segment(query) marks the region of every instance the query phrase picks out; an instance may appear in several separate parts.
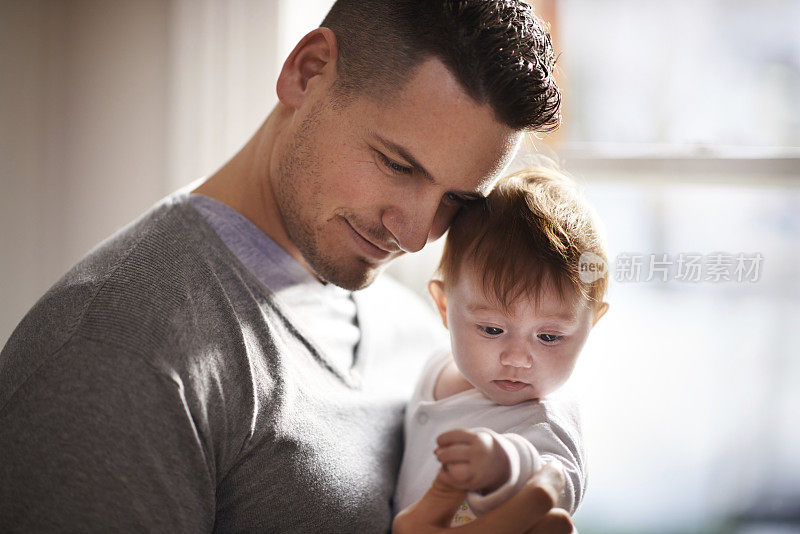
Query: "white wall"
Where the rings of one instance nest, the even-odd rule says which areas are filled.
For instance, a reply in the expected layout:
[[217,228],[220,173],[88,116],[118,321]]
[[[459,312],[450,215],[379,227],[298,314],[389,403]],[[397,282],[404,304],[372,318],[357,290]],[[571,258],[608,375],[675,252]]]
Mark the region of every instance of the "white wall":
[[0,2],[0,60],[2,67],[0,106],[0,298],[0,339],[3,343],[26,310],[74,262],[109,233],[139,213],[167,190],[165,182],[166,148],[167,4],[158,1],[110,2],[101,0],[73,2],[48,1]]
[[262,0],[70,0],[0,0],[0,285],[0,344],[4,344],[14,327],[41,294],[92,247],[169,192],[215,170],[239,149],[265,118],[276,102],[275,82],[283,60],[299,38],[319,24],[333,0],[298,1]]

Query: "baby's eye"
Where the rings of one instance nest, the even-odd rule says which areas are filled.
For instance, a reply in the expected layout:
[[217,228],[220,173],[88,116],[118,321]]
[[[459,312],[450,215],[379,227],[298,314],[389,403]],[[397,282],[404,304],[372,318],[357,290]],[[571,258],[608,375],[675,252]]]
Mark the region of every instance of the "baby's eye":
[[553,343],[556,341],[560,340],[563,336],[551,334],[539,334],[537,337],[541,340],[547,343]]
[[497,336],[505,332],[501,329],[496,327],[488,326],[480,326],[479,324],[478,328],[482,331],[488,335],[493,336]]

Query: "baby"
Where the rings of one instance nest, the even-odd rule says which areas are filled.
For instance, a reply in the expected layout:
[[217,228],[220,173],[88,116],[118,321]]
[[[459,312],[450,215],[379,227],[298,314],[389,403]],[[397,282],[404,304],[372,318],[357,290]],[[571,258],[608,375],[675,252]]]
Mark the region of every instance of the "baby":
[[[609,306],[602,300],[607,282],[604,245],[593,210],[584,203],[572,181],[552,170],[531,170],[513,174],[499,183],[483,204],[463,209],[453,220],[436,277],[428,287],[451,338],[451,352],[437,355],[428,362],[407,408],[405,419],[405,451],[395,496],[395,510],[402,510],[422,497],[441,468],[444,481],[468,492],[466,500],[453,517],[452,525],[462,524],[499,505],[524,486],[528,479],[547,462],[558,460],[565,471],[566,487],[556,505],[573,514],[582,496],[585,480],[580,431],[576,407],[568,401],[548,397],[568,379],[590,331]],[[587,256],[596,262],[590,278],[581,271],[579,265]]]

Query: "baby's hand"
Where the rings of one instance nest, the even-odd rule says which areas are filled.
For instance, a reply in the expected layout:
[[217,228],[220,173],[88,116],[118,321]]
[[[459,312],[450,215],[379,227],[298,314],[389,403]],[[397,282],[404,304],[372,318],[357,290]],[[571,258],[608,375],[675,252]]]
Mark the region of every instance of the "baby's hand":
[[440,434],[437,438],[438,446],[434,452],[442,465],[443,481],[459,489],[488,493],[500,487],[509,478],[509,461],[507,456],[500,445],[490,433],[483,431],[473,431],[458,429]]

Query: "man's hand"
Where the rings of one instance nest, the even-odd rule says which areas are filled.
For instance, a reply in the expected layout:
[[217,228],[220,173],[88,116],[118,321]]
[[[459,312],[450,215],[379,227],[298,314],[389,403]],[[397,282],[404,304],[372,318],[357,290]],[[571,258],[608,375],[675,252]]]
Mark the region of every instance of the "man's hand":
[[[555,462],[547,464],[512,498],[474,521],[458,527],[458,534],[477,534],[481,533],[504,534],[575,534],[571,520],[566,511],[552,508],[565,484],[563,469]],[[393,521],[393,534],[442,534],[448,530],[453,515],[465,496],[465,491],[457,489],[443,481],[443,473],[441,469],[431,487],[421,499],[398,514]]]
[[482,431],[473,431],[458,429],[440,434],[437,438],[437,448],[434,452],[442,465],[442,472],[441,477],[443,482],[458,489],[489,493],[500,487],[509,477],[509,461],[507,455],[500,445],[490,433]]

